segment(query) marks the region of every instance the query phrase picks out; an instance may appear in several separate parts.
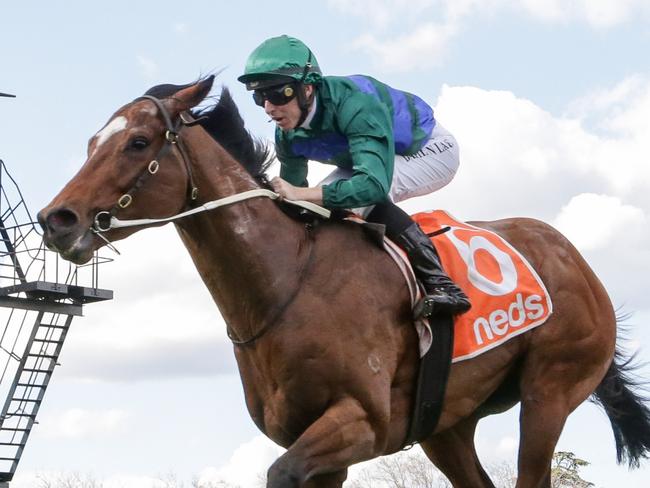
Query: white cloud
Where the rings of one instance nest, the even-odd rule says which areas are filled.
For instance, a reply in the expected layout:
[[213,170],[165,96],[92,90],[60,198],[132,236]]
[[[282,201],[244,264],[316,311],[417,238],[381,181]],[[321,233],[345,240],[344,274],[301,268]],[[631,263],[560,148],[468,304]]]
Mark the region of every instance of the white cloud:
[[73,408],[62,413],[56,414],[43,413],[41,420],[42,425],[38,429],[38,434],[48,438],[73,439],[89,439],[104,438],[124,433],[128,427],[129,419],[129,414],[122,410],[113,409],[109,410],[89,410],[77,408]]
[[85,305],[83,317],[74,320],[61,359],[63,366],[58,373],[67,379],[132,381],[148,378],[212,375],[234,371],[235,367],[230,343],[226,335],[225,323],[172,225],[140,231],[129,238],[115,243],[121,253],[112,263],[100,265],[98,286],[114,290],[114,299],[109,302]]
[[158,65],[155,61],[150,58],[140,55],[136,56],[136,60],[140,68],[141,72],[146,79],[153,79],[157,77],[160,70]]
[[343,14],[361,17],[368,23],[368,31],[359,36],[352,46],[371,55],[377,66],[391,72],[413,70],[424,66],[429,67],[438,63],[454,39],[474,17],[483,17],[503,11],[513,11],[542,22],[557,24],[575,22],[586,23],[595,28],[609,28],[650,13],[650,4],[645,0],[419,0],[415,1],[397,0],[356,1],[348,0],[329,0],[329,5]]
[[447,19],[453,20],[476,15],[493,14],[503,10],[512,10],[521,12],[537,20],[554,23],[585,22],[594,27],[603,28],[615,26],[650,12],[650,5],[644,0],[418,0],[414,1],[400,0],[367,0],[363,1],[343,0],[329,0],[330,6],[348,15],[356,15],[367,19],[369,23],[383,27],[391,22],[396,24],[415,19],[430,18],[443,13]]
[[497,446],[497,450],[498,454],[505,458],[510,458],[516,455],[519,445],[519,439],[511,436],[507,436],[500,439]]
[[583,251],[611,246],[621,241],[621,235],[624,239],[629,239],[631,234],[636,234],[635,229],[644,229],[647,225],[646,218],[643,211],[636,207],[622,204],[619,198],[589,193],[585,193],[572,198],[568,204],[563,207],[554,224],[579,250]]
[[225,465],[218,468],[210,467],[204,469],[199,476],[199,485],[209,483],[225,482],[243,488],[256,488],[260,486],[260,478],[265,476],[267,470],[274,461],[285,451],[264,436],[260,435],[236,449],[230,459]]
[[534,104],[509,92],[483,90],[471,87],[444,87],[436,106],[437,119],[455,134],[459,142],[461,154],[461,168],[453,184],[455,193],[464,195],[464,199],[454,205],[469,208],[482,195],[491,199],[488,207],[484,201],[476,209],[504,215],[513,214],[535,215],[551,220],[576,193],[595,193],[615,196],[642,208],[648,205],[647,192],[650,187],[650,169],[646,155],[650,153],[650,123],[642,114],[645,107],[650,107],[650,80],[644,80],[644,89],[631,90],[624,100],[611,107],[601,104],[596,115],[599,120],[610,120],[609,125],[599,124],[598,130],[589,131],[586,121],[594,115],[583,104],[580,114],[555,117]]
[[173,25],[173,31],[178,34],[185,34],[189,31],[189,27],[188,24],[180,22]]
[[549,22],[559,22],[564,23],[572,21],[585,22],[596,28],[606,28],[618,25],[631,19],[635,14],[648,12],[648,4],[643,0],[524,0],[520,2],[509,0],[503,3],[516,7],[520,4],[527,13],[535,18]]
[[429,22],[417,26],[412,32],[390,39],[384,40],[372,34],[366,34],[358,38],[353,42],[353,46],[369,53],[379,66],[386,71],[404,71],[425,69],[440,63],[452,38],[457,34],[458,28],[455,23],[451,23],[440,25]]
[[344,14],[349,16],[354,15],[362,18],[375,27],[380,29],[397,20],[417,19],[422,12],[439,3],[439,0],[328,0],[328,4],[335,9]]

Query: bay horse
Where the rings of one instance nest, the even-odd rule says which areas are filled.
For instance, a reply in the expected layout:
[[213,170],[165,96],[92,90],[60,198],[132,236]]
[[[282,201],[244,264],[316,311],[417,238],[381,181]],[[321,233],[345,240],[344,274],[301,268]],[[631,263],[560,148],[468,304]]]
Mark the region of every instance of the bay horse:
[[[267,487],[342,487],[350,465],[402,449],[412,413],[419,356],[408,291],[401,273],[386,253],[370,242],[358,225],[327,221],[313,227],[287,215],[273,199],[256,197],[175,220],[176,228],[227,325],[243,385],[247,407],[259,430],[287,450],[268,470]],[[514,218],[474,224],[501,235],[529,260],[550,293],[555,309],[548,322],[472,359],[452,364],[441,417],[434,433],[420,443],[425,453],[456,487],[495,487],[478,460],[473,439],[478,420],[487,415],[502,412],[521,402],[517,488],[550,487],[550,461],[567,416],[589,396],[604,407],[614,430],[618,459],[635,466],[647,456],[650,445],[650,411],[635,389],[628,362],[616,350],[617,320],[604,286],[570,242],[550,226],[532,219]],[[144,226],[114,227],[115,219],[167,218],[216,200],[262,188],[261,174],[269,159],[267,150],[248,133],[233,101],[225,87],[217,103],[200,111],[196,108],[210,93],[215,77],[207,77],[186,86],[160,85],[119,109],[89,142],[87,161],[38,217],[48,247],[74,263],[86,263],[107,242],[125,238]]]

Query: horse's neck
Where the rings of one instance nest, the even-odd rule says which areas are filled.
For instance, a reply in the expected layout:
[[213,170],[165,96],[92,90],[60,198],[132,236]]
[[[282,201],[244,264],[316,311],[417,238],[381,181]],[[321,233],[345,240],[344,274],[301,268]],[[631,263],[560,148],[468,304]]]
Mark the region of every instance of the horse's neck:
[[[178,230],[201,276],[227,323],[242,338],[250,337],[279,305],[285,302],[299,284],[301,270],[307,258],[306,232],[303,227],[287,218],[271,200],[262,197],[220,208],[179,222]],[[201,203],[260,187],[242,166],[217,144],[201,144],[201,149],[191,148],[194,175],[201,197]]]

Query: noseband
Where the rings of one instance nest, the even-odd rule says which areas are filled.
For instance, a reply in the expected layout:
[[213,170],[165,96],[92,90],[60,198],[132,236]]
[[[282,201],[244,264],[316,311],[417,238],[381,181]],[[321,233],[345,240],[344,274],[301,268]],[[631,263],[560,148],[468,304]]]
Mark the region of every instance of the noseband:
[[106,232],[111,229],[111,220],[119,210],[127,208],[133,202],[133,196],[144,184],[150,177],[158,172],[160,165],[159,161],[174,147],[178,149],[186,169],[188,177],[188,187],[187,196],[190,202],[194,202],[198,196],[198,189],[194,182],[192,171],[186,149],[179,134],[183,127],[195,125],[199,122],[186,112],[181,113],[175,125],[172,120],[169,113],[162,102],[157,98],[149,95],[145,95],[135,99],[133,103],[142,100],[151,100],[159,110],[166,126],[165,141],[156,156],[140,174],[131,188],[119,198],[117,202],[110,210],[97,213],[94,220],[93,231],[98,232]]

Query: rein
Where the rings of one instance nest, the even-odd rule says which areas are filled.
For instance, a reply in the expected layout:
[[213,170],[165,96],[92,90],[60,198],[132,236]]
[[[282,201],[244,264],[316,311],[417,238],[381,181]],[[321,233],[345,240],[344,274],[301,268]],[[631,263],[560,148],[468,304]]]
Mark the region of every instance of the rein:
[[[98,220],[99,214],[106,214],[106,211],[98,213],[95,219],[93,228],[99,232],[105,232],[112,229],[128,227],[149,225],[153,224],[169,222],[214,209],[258,197],[265,197],[275,200],[280,198],[280,195],[270,190],[264,189],[254,189],[219,199],[208,202],[195,208],[166,218],[121,220],[111,215],[108,222],[108,226],[104,227]],[[325,218],[330,218],[331,212],[324,208],[310,202],[300,200],[296,201],[284,199],[283,202],[307,209]]]

